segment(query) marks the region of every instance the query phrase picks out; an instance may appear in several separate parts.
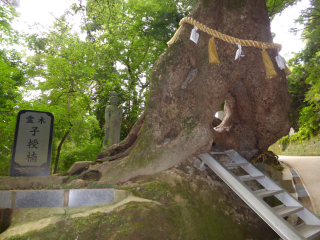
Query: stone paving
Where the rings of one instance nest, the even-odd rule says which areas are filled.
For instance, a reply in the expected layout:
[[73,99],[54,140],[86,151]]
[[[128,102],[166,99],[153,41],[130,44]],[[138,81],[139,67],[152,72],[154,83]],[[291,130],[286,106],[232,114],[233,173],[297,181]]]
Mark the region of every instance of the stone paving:
[[11,208],[12,194],[12,192],[10,191],[0,191],[0,208]]
[[114,202],[114,189],[71,189],[69,190],[28,190],[6,191],[0,191],[0,208],[28,208],[51,207],[71,207],[90,206]]

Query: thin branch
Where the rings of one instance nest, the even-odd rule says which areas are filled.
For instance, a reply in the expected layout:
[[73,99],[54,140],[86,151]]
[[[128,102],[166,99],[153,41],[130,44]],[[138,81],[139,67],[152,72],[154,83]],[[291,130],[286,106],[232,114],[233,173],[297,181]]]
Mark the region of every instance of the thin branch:
[[[64,93],[67,93],[67,92],[62,92],[58,97],[55,102],[53,103],[54,106],[59,99]],[[51,103],[52,104],[52,103]]]
[[69,26],[71,25],[66,22],[63,22],[58,18],[53,15],[54,14],[50,12],[48,13],[58,21],[61,23],[65,23],[66,25],[66,27],[62,33],[63,34],[68,28],[78,34],[80,34],[72,28]]
[[12,5],[12,3],[11,3],[7,0],[2,0],[0,1],[6,5]]
[[54,171],[54,175],[57,171],[57,169],[60,155],[61,149],[61,148],[63,144],[70,132],[73,126],[73,124],[69,121],[70,126],[68,130],[63,137],[60,142],[58,147],[56,159],[55,164]]

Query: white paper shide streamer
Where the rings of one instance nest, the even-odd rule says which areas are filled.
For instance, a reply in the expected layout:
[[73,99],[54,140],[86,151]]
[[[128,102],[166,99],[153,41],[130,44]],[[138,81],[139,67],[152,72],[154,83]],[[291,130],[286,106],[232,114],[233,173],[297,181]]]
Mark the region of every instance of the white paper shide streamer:
[[286,66],[286,62],[284,58],[279,54],[279,49],[278,51],[278,56],[275,57],[277,63],[279,68],[282,70],[284,70]]
[[239,59],[240,61],[241,57],[244,57],[245,56],[242,50],[242,46],[240,44],[236,44],[238,45],[238,49],[235,56],[235,60]]
[[191,32],[190,40],[196,43],[197,45],[199,37],[199,33],[196,32],[198,29],[195,25]]

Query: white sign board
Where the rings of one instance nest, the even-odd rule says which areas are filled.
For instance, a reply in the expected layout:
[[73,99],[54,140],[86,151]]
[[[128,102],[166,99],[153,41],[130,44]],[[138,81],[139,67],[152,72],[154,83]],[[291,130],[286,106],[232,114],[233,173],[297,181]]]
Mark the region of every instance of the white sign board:
[[48,112],[41,112],[35,111],[23,110],[18,113],[15,134],[14,145],[12,154],[10,176],[50,176],[50,166],[52,146],[53,130],[54,118],[52,114]]

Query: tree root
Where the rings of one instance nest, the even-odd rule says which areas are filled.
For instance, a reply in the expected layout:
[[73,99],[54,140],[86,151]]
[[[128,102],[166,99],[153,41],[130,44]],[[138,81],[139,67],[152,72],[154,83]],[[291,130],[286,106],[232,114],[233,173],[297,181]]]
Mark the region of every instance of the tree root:
[[130,152],[134,149],[137,144],[142,128],[145,117],[144,111],[132,128],[128,136],[121,142],[117,144],[115,144],[106,149],[102,150],[97,157],[95,161],[98,162],[113,161],[128,156]]

